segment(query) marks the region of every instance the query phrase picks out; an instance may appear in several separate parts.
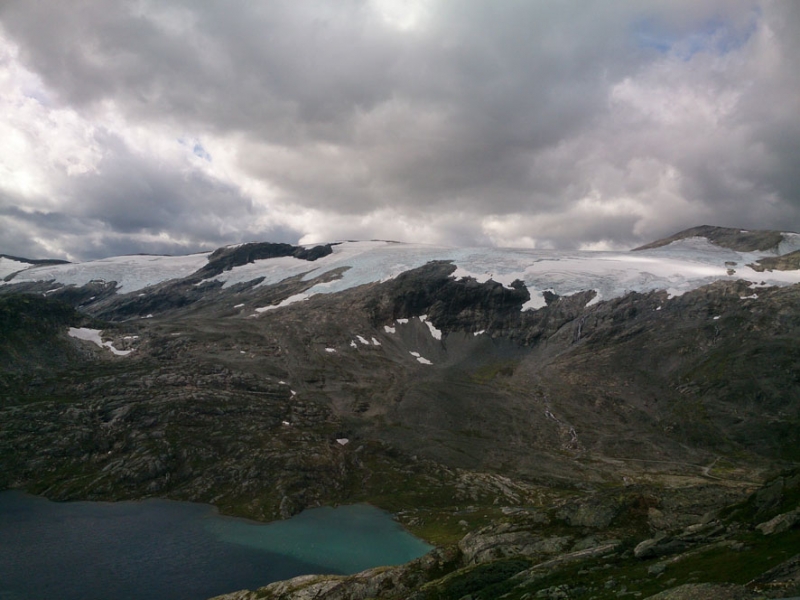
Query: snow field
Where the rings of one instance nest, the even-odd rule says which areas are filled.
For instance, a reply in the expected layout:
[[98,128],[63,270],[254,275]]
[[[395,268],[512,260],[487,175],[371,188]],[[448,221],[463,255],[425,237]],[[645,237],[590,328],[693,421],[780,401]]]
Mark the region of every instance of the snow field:
[[419,352],[411,351],[409,351],[409,355],[410,353],[416,360],[422,364],[430,365],[434,364],[431,361],[421,356]]
[[[516,279],[523,281],[532,296],[522,310],[536,310],[545,306],[543,292],[548,290],[562,296],[592,289],[598,293],[590,304],[612,299],[633,291],[642,292],[663,289],[675,297],[717,280],[745,280],[756,286],[800,284],[800,271],[757,272],[746,266],[761,258],[800,249],[800,235],[787,233],[777,252],[741,252],[719,247],[700,237],[683,239],[659,248],[634,252],[547,251],[524,249],[480,248],[459,248],[375,241],[365,242],[344,242],[333,246],[331,254],[312,262],[290,257],[266,259],[231,269],[212,278],[222,282],[225,287],[263,277],[262,285],[270,285],[297,275],[307,282],[335,269],[344,271],[339,279],[316,285],[275,305],[256,309],[258,313],[299,302],[317,294],[333,293],[357,286],[391,279],[405,271],[422,266],[432,260],[451,261],[455,268],[454,279],[471,277],[480,282],[495,281],[507,287]],[[23,269],[12,282],[51,281],[64,285],[83,285],[93,280],[116,281],[120,293],[136,292],[157,283],[190,275],[206,264],[209,252],[186,256],[124,256],[74,264],[37,266],[4,258],[0,260],[0,277]]]
[[0,284],[2,284],[4,278],[11,274],[31,267],[31,263],[19,261],[5,257],[0,257]]
[[[800,271],[757,272],[746,265],[766,256],[774,256],[774,252],[739,252],[716,246],[704,238],[687,238],[657,249],[633,252],[548,251],[521,249],[479,248],[456,248],[384,242],[345,242],[334,246],[332,254],[312,262],[289,257],[265,260],[233,269],[216,277],[227,286],[264,276],[263,286],[276,283],[288,277],[297,276],[310,280],[334,269],[346,269],[340,279],[313,286],[305,294],[332,293],[365,284],[388,280],[405,271],[419,267],[433,260],[450,260],[455,265],[454,278],[474,277],[478,282],[495,281],[507,287],[516,279],[523,281],[532,296],[522,310],[535,310],[545,306],[543,292],[548,291],[564,296],[595,289],[596,295],[589,304],[620,297],[632,291],[643,292],[664,289],[675,297],[714,281],[743,279],[755,285],[788,285],[800,282]],[[782,244],[781,250],[800,247],[800,235],[786,234],[789,241]],[[729,263],[735,262],[734,275],[728,275]]]
[[137,255],[114,257],[81,263],[41,266],[31,266],[20,273],[11,281],[14,283],[40,281],[54,281],[63,285],[83,286],[91,281],[117,282],[117,291],[124,293],[134,292],[168,280],[182,278],[192,274],[206,264],[209,252],[184,256],[167,256]]

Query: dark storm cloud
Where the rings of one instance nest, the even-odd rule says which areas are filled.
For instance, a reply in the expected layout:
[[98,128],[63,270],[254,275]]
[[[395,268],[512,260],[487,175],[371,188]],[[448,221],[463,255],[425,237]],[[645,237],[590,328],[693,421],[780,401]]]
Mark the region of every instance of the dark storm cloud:
[[[800,70],[791,66],[800,54],[800,4],[796,2],[777,2],[770,5],[768,22],[778,44],[773,51],[776,55],[768,56],[761,73],[751,75],[757,84],[747,86],[736,116],[736,124],[747,129],[750,143],[764,149],[762,160],[754,164],[750,163],[741,167],[747,179],[796,211],[800,208]],[[788,68],[779,68],[779,61],[783,61]],[[795,211],[794,227],[798,228]]]
[[79,215],[86,218],[101,221],[115,231],[126,233],[145,231],[152,233],[171,231],[205,239],[221,240],[217,225],[225,220],[242,221],[253,215],[254,210],[251,201],[241,196],[236,189],[219,183],[196,171],[183,174],[164,167],[148,157],[132,153],[121,141],[105,134],[100,142],[107,153],[97,167],[97,171],[70,178],[64,184],[70,203]]
[[196,171],[184,173],[165,167],[151,158],[133,152],[119,139],[104,133],[100,141],[106,153],[94,171],[60,179],[58,183],[60,210],[22,210],[26,200],[20,197],[0,196],[0,216],[15,224],[11,229],[28,234],[4,238],[4,251],[31,258],[54,255],[45,245],[23,241],[36,237],[58,243],[65,255],[57,257],[91,259],[115,254],[146,253],[180,254],[212,249],[225,244],[250,240],[254,236],[266,236],[276,241],[296,241],[299,232],[279,227],[255,231],[251,223],[255,212],[252,201],[242,196],[238,190]]
[[[57,106],[72,107],[87,119],[100,118],[111,105],[128,126],[190,132],[204,138],[200,157],[216,162],[222,146],[236,172],[224,181],[200,167],[180,171],[131,149],[112,135],[98,142],[105,151],[98,170],[64,180],[60,211],[122,235],[163,234],[188,243],[238,241],[235,231],[270,208],[276,219],[262,233],[284,237],[407,237],[424,233],[424,241],[572,246],[603,241],[631,244],[703,222],[800,229],[798,170],[800,77],[793,64],[799,50],[800,14],[796,4],[753,0],[672,1],[454,2],[235,2],[83,0],[75,3],[5,2],[0,10],[4,34],[18,45],[21,63],[41,77]],[[270,194],[256,200],[246,180],[263,183]]]
[[325,135],[325,128],[357,106],[370,107],[390,90],[388,73],[390,45],[371,33],[356,4],[344,2],[334,8],[291,2],[274,2],[259,5],[249,2],[204,3],[200,2],[134,3],[98,1],[46,3],[16,3],[0,13],[10,35],[21,44],[22,56],[68,103],[85,107],[111,97],[137,117],[158,120],[174,118],[225,130],[236,129],[270,136],[273,141],[301,140],[313,129],[314,139]]

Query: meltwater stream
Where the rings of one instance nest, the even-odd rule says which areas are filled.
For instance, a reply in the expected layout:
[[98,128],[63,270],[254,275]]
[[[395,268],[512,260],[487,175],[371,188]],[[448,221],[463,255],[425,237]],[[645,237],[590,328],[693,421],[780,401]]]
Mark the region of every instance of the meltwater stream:
[[289,520],[267,524],[220,516],[208,505],[162,500],[111,503],[99,502],[57,503],[15,491],[0,492],[0,600],[30,600],[44,598],[96,600],[107,599],[199,600],[245,588],[251,589],[279,580],[310,573],[354,573],[374,566],[404,563],[427,552],[431,547],[406,532],[386,513],[366,504],[308,510]]

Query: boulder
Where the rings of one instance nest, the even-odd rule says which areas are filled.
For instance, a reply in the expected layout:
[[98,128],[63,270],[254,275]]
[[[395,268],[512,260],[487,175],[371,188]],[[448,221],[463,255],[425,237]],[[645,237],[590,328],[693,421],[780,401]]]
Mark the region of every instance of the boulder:
[[759,524],[755,527],[765,535],[770,535],[784,532],[796,526],[800,521],[800,508],[789,512],[780,514],[769,520]]
[[457,545],[463,556],[464,564],[477,564],[493,560],[515,556],[550,556],[564,551],[573,539],[568,536],[543,536],[529,531],[501,526],[497,527],[491,526],[466,535]]
[[634,548],[634,556],[642,559],[663,556],[677,553],[686,549],[689,545],[687,542],[670,537],[663,533],[660,533],[654,537],[641,542]]

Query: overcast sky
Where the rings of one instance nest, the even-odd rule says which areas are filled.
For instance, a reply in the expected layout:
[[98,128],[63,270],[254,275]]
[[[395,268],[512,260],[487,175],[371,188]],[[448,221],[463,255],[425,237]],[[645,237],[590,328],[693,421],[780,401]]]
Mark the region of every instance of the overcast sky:
[[699,224],[800,231],[800,2],[757,0],[286,0],[1,0],[0,5],[0,253],[81,260],[134,252],[182,253],[250,240],[310,243],[343,239],[389,239],[453,245],[488,245],[545,248],[626,248]]

